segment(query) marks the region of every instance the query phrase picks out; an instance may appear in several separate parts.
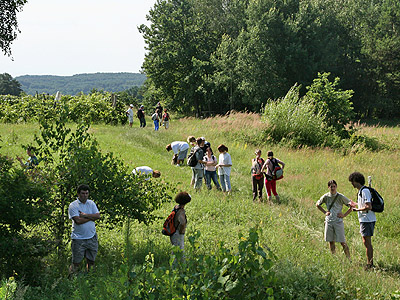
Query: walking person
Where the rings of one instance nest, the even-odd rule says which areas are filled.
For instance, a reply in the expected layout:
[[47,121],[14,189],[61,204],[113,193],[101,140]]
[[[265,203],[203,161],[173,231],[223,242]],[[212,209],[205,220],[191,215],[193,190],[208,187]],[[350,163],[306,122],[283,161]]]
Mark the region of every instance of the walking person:
[[276,179],[274,179],[273,174],[275,170],[275,166],[276,167],[280,165],[283,171],[285,164],[280,160],[276,158],[275,159],[273,153],[274,152],[270,151],[267,153],[268,157],[268,158],[264,164],[261,171],[264,172],[266,171],[265,178],[265,184],[267,192],[268,197],[268,201],[272,201],[272,194],[275,196],[277,203],[280,203],[280,198],[276,190]]
[[133,123],[133,109],[134,105],[132,104],[131,103],[127,111],[126,110],[127,119],[128,117],[129,126],[132,127]]
[[170,241],[173,246],[179,246],[180,250],[184,250],[184,237],[187,225],[187,220],[186,213],[184,209],[186,204],[191,201],[191,195],[186,192],[179,192],[175,198],[175,202],[179,204],[173,208],[177,209],[174,219],[174,226],[176,230],[174,234],[170,236]]
[[[352,211],[351,200],[350,200],[342,194],[337,192],[337,184],[335,180],[330,180],[328,183],[329,193],[324,194],[316,203],[316,207],[325,215],[325,226],[324,237],[326,242],[329,242],[329,247],[332,254],[336,254],[335,243],[336,242],[340,243],[347,258],[350,259],[350,255],[349,248],[346,242],[345,237],[344,224],[343,219]],[[343,205],[350,207],[343,215],[342,211]],[[321,205],[325,203],[327,210],[325,210]]]
[[372,197],[369,189],[365,185],[365,179],[364,175],[359,172],[354,172],[349,175],[349,180],[354,188],[356,188],[358,192],[357,204],[357,208],[352,209],[358,212],[358,217],[360,225],[360,232],[365,249],[366,247],[367,264],[365,267],[366,270],[370,269],[374,267],[373,260],[373,253],[372,238],[374,231],[376,220],[375,214],[372,210]]
[[262,150],[258,149],[255,151],[256,157],[257,158],[253,158],[252,161],[251,173],[252,175],[252,183],[253,201],[255,201],[258,195],[259,202],[262,202],[262,193],[264,180],[264,176],[261,170],[265,162],[263,158],[261,158],[261,151]]
[[232,163],[231,157],[229,153],[228,152],[228,146],[227,148],[224,144],[220,144],[217,149],[220,153],[219,157],[219,161],[217,165],[218,173],[222,190],[223,192],[227,192],[229,194],[231,191],[231,183],[230,178]]
[[137,116],[140,122],[140,127],[143,128],[146,126],[145,114],[144,110],[144,106],[142,105],[141,105],[137,112]]
[[70,267],[70,274],[75,273],[79,268],[81,262],[85,257],[87,262],[86,267],[88,272],[94,265],[98,249],[98,242],[95,224],[96,220],[100,219],[100,213],[96,205],[93,201],[88,199],[89,195],[89,186],[82,184],[77,187],[77,199],[69,205],[68,213],[69,217],[72,221],[71,245],[72,253],[72,263]]
[[221,190],[220,183],[219,185],[216,169],[216,165],[218,164],[217,159],[213,154],[211,147],[208,146],[206,149],[206,154],[203,159],[206,163],[205,164],[205,175],[206,183],[208,190],[212,190],[211,184],[211,180],[213,181],[215,186],[216,186],[217,190]]
[[153,115],[151,117],[154,123],[155,129],[155,131],[158,131],[159,129],[159,116],[156,110]]

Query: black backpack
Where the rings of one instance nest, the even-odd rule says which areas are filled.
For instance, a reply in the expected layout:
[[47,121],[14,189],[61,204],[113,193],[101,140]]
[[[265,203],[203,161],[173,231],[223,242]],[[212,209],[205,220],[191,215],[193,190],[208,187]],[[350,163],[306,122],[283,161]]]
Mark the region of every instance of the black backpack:
[[366,188],[370,191],[372,199],[371,205],[372,207],[371,211],[372,210],[373,212],[377,212],[379,213],[384,211],[384,201],[382,197],[374,188],[366,186],[365,186],[361,188],[359,194],[361,197],[361,193],[364,188]]
[[187,160],[187,165],[191,167],[195,167],[197,165],[198,161],[196,155],[197,152],[200,148],[193,147],[191,150]]

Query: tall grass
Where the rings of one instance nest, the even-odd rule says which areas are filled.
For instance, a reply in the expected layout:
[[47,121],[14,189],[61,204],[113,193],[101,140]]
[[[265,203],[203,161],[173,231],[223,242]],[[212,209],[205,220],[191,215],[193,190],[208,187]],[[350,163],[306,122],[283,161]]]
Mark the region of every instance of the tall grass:
[[[264,229],[260,239],[263,248],[272,250],[276,257],[273,268],[278,280],[273,288],[276,299],[395,299],[400,287],[400,231],[397,223],[400,216],[400,191],[398,179],[400,160],[398,151],[400,143],[396,138],[400,133],[399,127],[389,128],[359,126],[360,131],[383,142],[391,141],[390,150],[372,151],[365,150],[344,155],[340,152],[322,148],[308,149],[294,149],[283,144],[277,145],[258,136],[263,136],[264,124],[257,114],[236,114],[202,120],[194,119],[172,119],[170,129],[156,132],[150,126],[143,129],[136,128],[95,125],[91,130],[98,140],[103,151],[111,151],[118,155],[131,167],[147,165],[162,172],[161,179],[182,190],[190,191],[194,199],[185,207],[188,218],[187,238],[198,230],[203,234],[197,239],[199,255],[217,253],[219,242],[236,252],[239,233],[246,234],[248,229],[257,225]],[[315,207],[315,203],[323,193],[327,193],[327,180],[336,179],[339,191],[355,201],[356,193],[347,179],[349,174],[356,170],[373,177],[373,185],[383,196],[386,202],[385,211],[379,215],[373,240],[377,269],[367,273],[362,268],[366,261],[364,248],[359,232],[357,216],[353,213],[345,219],[346,238],[349,245],[352,261],[348,263],[338,244],[336,256],[331,255],[327,245],[323,240],[323,227],[324,217]],[[187,167],[170,166],[171,154],[165,150],[165,145],[175,140],[186,140],[188,135],[205,136],[215,150],[219,143],[227,144],[233,161],[233,167],[231,176],[233,191],[231,196],[224,195],[215,190],[196,193],[190,189],[191,170]],[[98,291],[104,281],[115,282],[115,287],[120,286],[118,271],[125,261],[124,228],[108,229],[98,226],[99,239],[101,244],[95,276],[82,276],[73,281],[61,276],[45,277],[49,281],[38,288],[28,287],[26,291],[27,299],[82,299],[84,287],[95,286]],[[252,203],[250,169],[255,148],[261,148],[264,154],[270,149],[286,164],[284,179],[278,182],[278,192],[281,196],[282,204]],[[130,227],[130,237],[133,268],[143,267],[147,253],[153,253],[155,266],[167,266],[171,249],[168,239],[160,234],[162,223],[174,204],[168,203],[159,208],[160,221],[147,226],[133,222]],[[6,125],[0,124],[1,153],[25,155],[20,145],[30,141],[36,129],[35,124]]]

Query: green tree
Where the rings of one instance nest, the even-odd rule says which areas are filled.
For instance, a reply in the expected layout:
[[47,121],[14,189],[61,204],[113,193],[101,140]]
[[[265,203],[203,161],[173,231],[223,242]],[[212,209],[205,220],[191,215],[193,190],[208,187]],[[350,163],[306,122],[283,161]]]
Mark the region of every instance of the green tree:
[[2,0],[0,3],[0,48],[4,54],[10,56],[11,54],[11,44],[16,38],[19,32],[17,18],[16,16],[17,12],[21,11],[24,5],[28,1],[24,0]]
[[17,80],[13,79],[11,75],[7,73],[2,73],[4,74],[0,74],[0,95],[11,95],[18,96],[22,93],[21,85]]

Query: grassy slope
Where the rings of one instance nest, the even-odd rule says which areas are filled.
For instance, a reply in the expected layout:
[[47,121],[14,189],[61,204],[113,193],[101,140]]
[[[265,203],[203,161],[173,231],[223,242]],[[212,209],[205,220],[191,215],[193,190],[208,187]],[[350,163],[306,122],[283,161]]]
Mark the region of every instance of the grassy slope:
[[[111,151],[122,158],[131,168],[142,165],[148,165],[161,171],[162,179],[184,190],[190,191],[191,170],[187,167],[175,167],[170,165],[171,154],[165,150],[165,145],[175,140],[186,140],[188,135],[205,136],[215,150],[219,143],[227,144],[233,161],[232,181],[233,191],[232,196],[225,196],[213,190],[209,192],[205,189],[199,193],[192,192],[193,200],[186,208],[189,222],[187,236],[197,230],[201,232],[200,242],[203,252],[216,251],[219,240],[231,247],[236,247],[238,232],[246,233],[250,227],[258,225],[263,229],[262,242],[278,256],[276,271],[286,296],[292,293],[294,298],[325,297],[332,291],[342,287],[342,298],[348,291],[362,299],[389,298],[400,286],[400,253],[399,244],[400,230],[396,223],[400,215],[398,175],[400,170],[398,151],[400,147],[398,142],[399,128],[368,127],[361,130],[390,145],[392,150],[372,153],[365,152],[344,156],[326,149],[314,150],[306,149],[296,150],[267,145],[261,146],[264,154],[270,149],[286,163],[285,178],[277,184],[282,204],[253,203],[251,199],[250,162],[257,145],[249,145],[238,140],[246,140],[246,136],[255,134],[260,125],[256,116],[235,115],[234,121],[223,118],[202,120],[188,119],[172,120],[170,130],[153,131],[149,121],[146,129],[133,128],[96,125],[91,129],[105,151]],[[374,272],[365,272],[361,269],[365,262],[365,252],[358,231],[358,222],[355,212],[345,219],[346,235],[353,262],[347,262],[338,243],[336,256],[331,256],[323,237],[323,216],[315,207],[316,200],[327,191],[326,182],[331,179],[336,179],[340,192],[355,200],[356,192],[347,180],[349,174],[356,170],[373,177],[373,184],[386,199],[385,213],[379,215],[373,244],[375,252],[375,263],[380,267]],[[134,247],[134,260],[140,264],[149,251],[155,253],[156,263],[166,263],[170,249],[169,240],[160,234],[161,221],[147,227],[140,224],[134,224],[132,239]],[[31,125],[7,125],[1,124],[0,134],[3,139],[1,153],[23,154],[20,144],[28,143],[36,128]],[[123,237],[120,230],[110,232],[100,229],[99,237],[103,241],[98,261],[99,268],[112,269],[112,260],[118,260],[123,246]],[[172,203],[161,208],[158,213],[163,219],[172,207]]]

